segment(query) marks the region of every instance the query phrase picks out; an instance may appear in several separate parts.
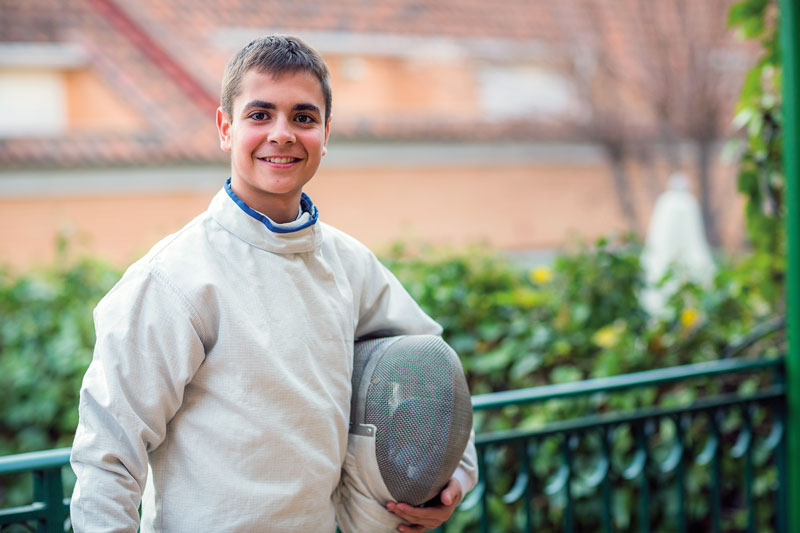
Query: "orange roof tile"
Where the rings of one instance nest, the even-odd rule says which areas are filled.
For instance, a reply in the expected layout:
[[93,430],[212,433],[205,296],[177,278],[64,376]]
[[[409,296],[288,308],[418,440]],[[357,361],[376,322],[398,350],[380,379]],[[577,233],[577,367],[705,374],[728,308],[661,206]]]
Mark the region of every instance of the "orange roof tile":
[[[582,51],[608,64],[609,72],[642,91],[651,90],[657,75],[646,59],[653,56],[654,36],[662,32],[665,39],[680,39],[687,24],[695,31],[706,34],[714,46],[736,51],[752,51],[752,46],[736,43],[729,32],[714,30],[720,12],[725,13],[731,0],[678,3],[643,0],[507,0],[501,3],[472,0],[384,0],[376,3],[359,0],[230,0],[223,2],[188,0],[61,0],[56,10],[51,0],[0,0],[0,42],[32,42],[79,43],[86,50],[90,66],[144,118],[145,128],[135,134],[104,136],[70,133],[56,139],[0,139],[0,164],[7,166],[37,165],[150,164],[179,161],[224,161],[227,156],[221,152],[210,117],[217,102],[221,72],[232,49],[218,39],[226,30],[303,32],[307,31],[452,38],[464,44],[490,38],[519,43],[541,43],[554,63],[571,61]],[[453,122],[388,119],[350,121],[337,117],[334,139],[568,139],[587,135],[587,128],[570,121]],[[725,83],[719,89],[728,108],[738,83]],[[685,4],[691,13],[681,13],[674,6]],[[745,64],[730,75],[741,77]],[[671,57],[679,69],[680,56]]]

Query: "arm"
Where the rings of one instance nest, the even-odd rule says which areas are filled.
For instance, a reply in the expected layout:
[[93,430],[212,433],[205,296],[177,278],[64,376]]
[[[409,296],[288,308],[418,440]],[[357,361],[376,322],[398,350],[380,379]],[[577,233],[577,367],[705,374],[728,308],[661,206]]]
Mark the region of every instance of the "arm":
[[365,262],[366,270],[360,296],[358,310],[358,319],[355,335],[356,339],[371,336],[388,336],[408,334],[422,334],[441,335],[443,329],[422,310],[397,279],[387,268],[383,266],[371,252],[367,251],[369,255]]
[[476,484],[478,480],[478,473],[476,449],[474,444],[475,434],[474,429],[471,432],[470,437],[459,465],[451,478],[458,481],[462,491],[462,497],[468,493]]
[[70,506],[74,531],[136,531],[139,525],[138,509],[147,477],[149,452],[157,448],[165,438],[167,424],[181,405],[184,388],[205,356],[201,340],[202,324],[186,300],[159,274],[138,270],[129,273],[101,302],[94,312],[97,338],[93,359],[82,383],[79,408],[80,420],[72,450],[71,463],[78,479]]
[[[441,335],[441,327],[428,317],[405,290],[393,274],[374,259],[376,265],[372,272],[372,282],[368,283],[362,297],[362,308],[367,310],[360,316],[356,337],[379,332],[386,335],[411,334],[430,334]],[[400,526],[401,531],[420,531],[437,527],[448,520],[465,494],[475,486],[478,476],[476,449],[474,445],[474,431],[472,431],[463,456],[449,483],[440,494],[441,505],[433,507],[413,507],[407,504],[390,502],[386,508],[415,526]]]

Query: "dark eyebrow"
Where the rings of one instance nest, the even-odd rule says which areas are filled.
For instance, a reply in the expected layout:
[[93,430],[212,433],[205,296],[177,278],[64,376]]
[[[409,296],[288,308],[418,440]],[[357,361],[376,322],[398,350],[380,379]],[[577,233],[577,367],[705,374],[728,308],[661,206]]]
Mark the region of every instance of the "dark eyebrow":
[[[254,108],[267,109],[275,110],[278,107],[273,103],[260,100],[254,100],[247,103],[241,112],[245,113]],[[293,106],[293,111],[310,111],[321,115],[321,111],[319,107],[313,104],[307,103],[300,103]]]
[[258,100],[253,100],[245,105],[242,111],[243,113],[255,108],[270,109],[276,109],[276,105],[272,103],[264,101]]
[[314,112],[319,115],[322,115],[321,111],[319,107],[313,104],[307,103],[299,103],[301,104],[296,104],[293,108],[294,111],[309,111]]

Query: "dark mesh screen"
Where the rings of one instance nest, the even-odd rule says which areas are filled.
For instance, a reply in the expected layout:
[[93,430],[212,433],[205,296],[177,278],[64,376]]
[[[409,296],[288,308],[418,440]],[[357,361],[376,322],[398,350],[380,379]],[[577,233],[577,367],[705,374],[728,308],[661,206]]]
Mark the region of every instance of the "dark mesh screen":
[[471,430],[472,412],[468,388],[457,355],[441,338],[433,336],[406,336],[388,346],[383,354],[371,346],[374,355],[381,358],[372,376],[361,376],[371,382],[366,396],[364,423],[376,425],[376,453],[382,477],[393,497],[402,502],[419,505],[435,497],[446,484],[462,457]]
[[382,352],[381,347],[395,340],[393,337],[383,337],[356,342],[354,353],[352,382],[352,397],[350,417],[350,425],[364,423],[363,420],[356,420],[357,414],[357,397],[362,378],[363,373],[368,362],[373,355]]

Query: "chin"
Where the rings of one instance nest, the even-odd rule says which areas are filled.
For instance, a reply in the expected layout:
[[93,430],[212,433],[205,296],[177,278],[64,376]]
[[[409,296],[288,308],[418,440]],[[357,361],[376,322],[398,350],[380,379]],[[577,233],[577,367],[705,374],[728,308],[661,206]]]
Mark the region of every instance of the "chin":
[[275,181],[267,179],[263,180],[257,180],[251,184],[254,188],[263,193],[276,195],[289,194],[298,189],[297,183],[291,183],[283,181]]
[[293,186],[287,185],[285,186],[272,186],[260,187],[261,192],[272,195],[279,196],[286,196],[294,194],[300,194],[301,188]]

